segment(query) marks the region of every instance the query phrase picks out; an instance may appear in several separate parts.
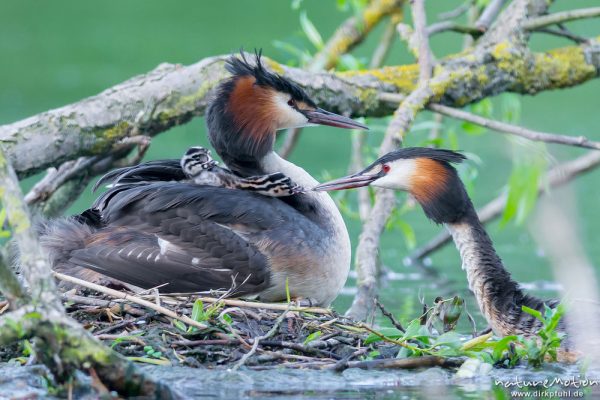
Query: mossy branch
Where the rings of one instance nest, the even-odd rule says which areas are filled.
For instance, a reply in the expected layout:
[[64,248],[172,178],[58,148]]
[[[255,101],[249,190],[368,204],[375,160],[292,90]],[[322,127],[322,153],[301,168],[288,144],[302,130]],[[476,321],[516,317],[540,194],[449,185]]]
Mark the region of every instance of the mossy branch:
[[0,202],[6,210],[8,221],[18,248],[21,271],[28,286],[30,296],[26,296],[23,288],[7,265],[0,262],[0,278],[4,280],[0,286],[12,305],[22,306],[0,318],[0,345],[7,345],[23,339],[35,338],[36,344],[35,349],[38,357],[61,382],[80,369],[93,369],[103,382],[113,390],[125,395],[146,395],[157,396],[170,394],[163,386],[148,378],[126,359],[104,346],[92,337],[77,323],[66,316],[52,276],[50,267],[40,245],[21,192],[15,172],[0,149]]
[[[224,57],[211,57],[189,66],[165,64],[147,74],[139,76],[82,101],[11,124],[0,126],[0,144],[20,177],[28,176],[51,166],[86,155],[107,154],[120,139],[135,135],[154,135],[203,114],[213,89],[227,75],[224,69]],[[566,47],[543,53],[533,53],[507,40],[493,45],[477,47],[471,50],[444,58],[436,67],[435,74],[444,72],[451,75],[453,83],[435,98],[434,102],[453,107],[459,107],[506,91],[527,94],[579,85],[600,75],[600,39],[596,38],[585,44]],[[272,69],[303,86],[322,107],[345,114],[356,116],[382,116],[391,114],[396,107],[379,98],[378,93],[385,92],[408,94],[414,90],[418,77],[418,65],[392,66],[373,70],[339,73],[313,73],[267,61]],[[18,157],[27,153],[29,157]]]

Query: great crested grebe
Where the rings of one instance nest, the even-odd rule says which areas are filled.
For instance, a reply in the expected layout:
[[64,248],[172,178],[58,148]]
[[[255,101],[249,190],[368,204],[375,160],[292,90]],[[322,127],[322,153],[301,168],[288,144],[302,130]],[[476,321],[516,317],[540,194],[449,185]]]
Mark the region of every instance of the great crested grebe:
[[[528,336],[536,333],[542,323],[533,316],[521,310],[523,305],[544,312],[544,304],[552,308],[557,306],[558,300],[544,300],[525,294],[511,277],[494,248],[491,240],[478,217],[475,209],[456,170],[451,164],[462,162],[465,158],[462,154],[447,150],[427,148],[403,148],[383,156],[359,173],[320,184],[313,189],[319,191],[339,190],[360,187],[368,185],[409,192],[421,206],[428,218],[439,224],[443,224],[448,228],[461,255],[462,267],[466,272],[470,288],[474,294],[480,310],[496,334],[503,336],[522,334]],[[560,328],[565,329],[561,320]]]
[[[286,299],[286,280],[292,297],[306,299],[316,305],[329,305],[345,283],[349,269],[351,252],[348,234],[343,220],[334,202],[327,193],[309,192],[279,197],[267,196],[251,191],[184,182],[188,177],[177,159],[145,163],[146,168],[129,170],[128,175],[99,197],[91,209],[78,216],[47,222],[41,240],[50,253],[54,270],[96,281],[103,276],[144,288],[159,287],[162,292],[187,292],[234,288],[237,295],[255,296],[264,301],[277,301]],[[258,54],[253,63],[244,58],[230,57],[226,67],[233,76],[220,85],[206,115],[210,142],[228,168],[237,176],[244,178],[281,173],[301,187],[314,187],[318,182],[303,169],[279,157],[273,150],[276,132],[286,128],[319,124],[354,129],[368,129],[363,125],[348,118],[319,109],[301,88],[285,78],[265,70]],[[105,181],[117,180],[122,171],[109,175]]]

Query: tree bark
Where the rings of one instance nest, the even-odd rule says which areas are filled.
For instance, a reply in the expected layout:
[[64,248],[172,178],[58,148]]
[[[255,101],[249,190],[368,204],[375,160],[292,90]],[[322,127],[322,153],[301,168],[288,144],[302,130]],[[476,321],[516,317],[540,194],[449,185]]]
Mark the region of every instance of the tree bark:
[[[124,138],[140,134],[152,136],[203,114],[213,90],[227,75],[224,68],[225,57],[211,57],[189,66],[164,64],[147,74],[138,76],[87,99],[10,124],[0,127],[0,144],[17,173],[22,178],[63,162],[87,155],[102,155],[110,151],[113,145]],[[508,40],[491,45],[479,46],[469,51],[442,59],[436,67],[436,73],[447,73],[453,77],[450,83],[432,87],[435,95],[433,102],[453,107],[460,107],[507,91],[526,94],[578,85],[600,75],[600,37],[588,43],[556,49],[545,53],[532,53],[525,48]],[[342,114],[373,117],[389,115],[397,106],[385,100],[381,93],[389,92],[407,95],[415,89],[419,72],[418,64],[386,67],[379,69],[338,73],[310,73],[296,68],[286,67],[267,59],[270,68],[304,87],[320,106]]]

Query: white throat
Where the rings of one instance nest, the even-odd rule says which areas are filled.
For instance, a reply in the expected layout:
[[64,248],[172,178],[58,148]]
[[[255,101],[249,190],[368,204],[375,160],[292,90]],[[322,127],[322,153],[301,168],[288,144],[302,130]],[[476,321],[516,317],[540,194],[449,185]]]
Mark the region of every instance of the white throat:
[[[314,275],[312,279],[308,280],[304,283],[309,286],[319,286],[315,290],[321,294],[323,304],[330,304],[335,298],[345,283],[349,271],[351,258],[351,244],[345,223],[335,203],[327,192],[317,192],[310,190],[319,183],[308,172],[292,163],[285,160],[272,151],[262,159],[261,165],[264,172],[269,173],[281,172],[290,178],[297,184],[304,187],[307,191],[303,196],[304,201],[312,203],[311,214],[314,213],[312,220],[315,224],[312,234],[318,236],[318,240],[314,244],[313,252],[317,257],[312,263],[319,266],[319,273]],[[290,282],[302,280],[301,276],[290,280]],[[286,280],[280,280],[281,285]]]
[[[318,184],[318,181],[302,168],[282,158],[276,152],[269,152],[261,161],[261,165],[265,173],[273,173],[280,172],[292,179],[295,183],[308,189],[310,189]],[[313,192],[316,194],[321,192]]]

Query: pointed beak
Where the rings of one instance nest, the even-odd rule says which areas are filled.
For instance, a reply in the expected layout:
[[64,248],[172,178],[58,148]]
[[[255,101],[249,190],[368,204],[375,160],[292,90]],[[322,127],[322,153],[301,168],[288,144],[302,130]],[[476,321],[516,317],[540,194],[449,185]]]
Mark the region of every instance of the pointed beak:
[[314,110],[306,110],[302,112],[306,117],[311,124],[325,125],[342,128],[353,129],[359,129],[368,130],[369,128],[365,125],[357,122],[349,118],[318,108]]
[[370,185],[373,182],[378,179],[383,175],[379,174],[365,174],[360,173],[348,176],[320,184],[313,188],[314,191],[328,191],[341,190],[361,187]]

